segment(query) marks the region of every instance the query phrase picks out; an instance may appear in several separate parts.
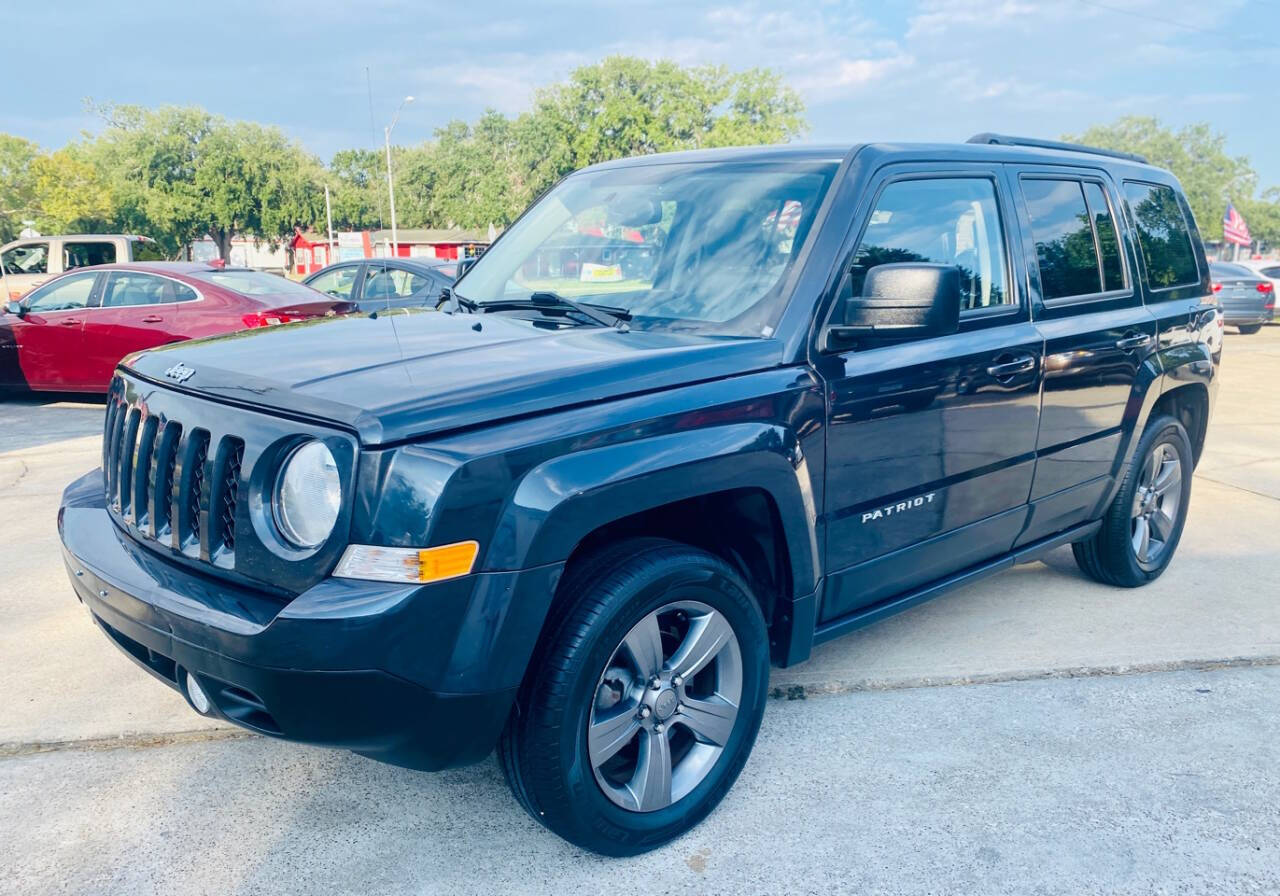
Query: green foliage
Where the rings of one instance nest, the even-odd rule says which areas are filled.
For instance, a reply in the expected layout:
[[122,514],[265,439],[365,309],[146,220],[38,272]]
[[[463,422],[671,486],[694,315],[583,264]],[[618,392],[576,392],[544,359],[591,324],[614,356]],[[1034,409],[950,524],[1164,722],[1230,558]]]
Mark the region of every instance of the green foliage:
[[1245,206],[1251,207],[1257,184],[1257,177],[1247,158],[1229,156],[1225,150],[1226,136],[1216,132],[1206,123],[1190,125],[1176,131],[1165,127],[1154,117],[1128,116],[1106,125],[1095,126],[1078,136],[1066,136],[1065,140],[1142,154],[1153,164],[1171,170],[1182,184],[1202,235],[1205,239],[1222,239],[1221,221],[1228,202],[1234,202],[1253,228],[1254,220]]
[[40,155],[39,146],[22,138],[6,134],[0,134],[0,244],[16,237],[22,227],[22,221],[33,217],[35,208],[35,188],[32,164]]
[[[324,183],[331,187],[334,224],[340,229],[369,229],[390,226],[384,152],[357,148],[336,153],[328,169],[273,127],[225,120],[196,107],[106,106],[94,108],[106,125],[99,135],[47,155],[23,139],[0,134],[0,240],[9,240],[29,218],[43,231],[109,230],[150,235],[174,258],[193,241],[209,235],[227,258],[233,233],[277,245],[299,228],[324,228]],[[624,156],[682,149],[785,141],[805,131],[804,110],[798,95],[767,69],[733,72],[721,67],[682,68],[674,63],[617,56],[574,71],[566,82],[539,92],[531,109],[513,119],[489,109],[475,123],[449,122],[427,144],[392,148],[398,219],[401,227],[461,227],[481,229],[509,224],[530,202],[566,174],[584,165]]]

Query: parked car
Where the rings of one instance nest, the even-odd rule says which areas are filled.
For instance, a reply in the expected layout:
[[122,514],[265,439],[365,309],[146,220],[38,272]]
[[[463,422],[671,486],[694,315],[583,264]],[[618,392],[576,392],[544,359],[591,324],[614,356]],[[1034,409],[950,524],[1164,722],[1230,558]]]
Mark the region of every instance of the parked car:
[[0,286],[7,301],[17,299],[58,274],[85,267],[136,261],[160,261],[165,259],[164,253],[154,241],[145,237],[130,235],[69,235],[19,239],[0,247]]
[[1272,282],[1273,290],[1280,289],[1280,260],[1274,259],[1265,259],[1242,261],[1237,263],[1248,268],[1252,271]]
[[60,275],[17,301],[9,302],[0,321],[0,388],[63,391],[106,392],[117,361],[134,351],[199,337],[346,312],[353,307],[276,275],[245,269],[225,268],[196,263],[155,262],[97,266]]
[[341,262],[328,266],[304,279],[303,283],[327,295],[355,303],[361,311],[375,311],[382,308],[434,306],[441,291],[453,284],[455,278],[445,270],[446,261],[397,258]]
[[1237,327],[1242,334],[1250,335],[1258,333],[1264,324],[1273,320],[1275,312],[1275,287],[1270,279],[1240,264],[1217,262],[1210,262],[1212,286],[1222,306],[1226,324]]
[[[440,311],[354,316],[145,351],[119,367],[106,403],[103,466],[69,485],[58,520],[71,585],[110,640],[201,712],[274,737],[336,746],[422,770],[498,757],[517,799],[537,821],[582,847],[616,856],[649,850],[687,831],[710,813],[744,767],[763,715],[771,666],[804,662],[814,646],[1069,543],[1086,575],[1118,587],[1144,586],[1167,570],[1180,540],[1218,380],[1207,337],[1217,315],[1201,241],[1177,179],[1137,157],[985,134],[965,145],[780,146],[651,156],[596,165],[563,180],[503,234],[454,286]],[[634,232],[653,255],[634,270],[603,258],[565,270],[544,250],[570,232]]]

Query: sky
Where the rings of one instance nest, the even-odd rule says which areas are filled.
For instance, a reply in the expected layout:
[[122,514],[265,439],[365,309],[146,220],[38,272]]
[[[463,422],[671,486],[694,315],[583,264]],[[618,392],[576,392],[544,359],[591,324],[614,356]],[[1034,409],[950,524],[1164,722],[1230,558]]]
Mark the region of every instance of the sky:
[[919,0],[908,2],[727,3],[722,0],[659,0],[649,3],[492,1],[474,6],[400,0],[228,0],[222,2],[49,0],[4,16],[0,58],[7,75],[0,105],[0,129],[54,148],[102,125],[85,103],[197,104],[224,116],[277,125],[326,160],[339,148],[378,145],[401,97],[414,95],[395,128],[396,143],[419,143],[452,118],[473,120],[490,107],[512,115],[526,109],[536,88],[564,79],[572,69],[614,53],[672,59],[680,63],[773,68],[803,96],[810,125],[805,141],[851,143],[870,140],[961,141],[982,130],[1053,138],[1128,114],[1153,115],[1172,126],[1204,121],[1228,135],[1228,152],[1249,157],[1264,186],[1280,185],[1280,120],[1273,102],[1280,37],[1280,3],[1255,0]]

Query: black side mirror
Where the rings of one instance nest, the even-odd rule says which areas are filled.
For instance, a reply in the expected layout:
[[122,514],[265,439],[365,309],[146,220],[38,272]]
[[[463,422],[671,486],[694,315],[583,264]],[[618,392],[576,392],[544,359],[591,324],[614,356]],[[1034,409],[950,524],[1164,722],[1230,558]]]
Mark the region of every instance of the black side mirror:
[[6,306],[6,312],[21,318],[25,316],[26,312],[25,306],[16,301],[9,301]]
[[839,350],[857,342],[872,339],[917,339],[949,335],[958,331],[961,303],[961,271],[958,266],[924,263],[895,263],[875,266],[866,273],[861,296],[848,297],[844,302],[843,323],[830,325],[825,332],[824,350]]

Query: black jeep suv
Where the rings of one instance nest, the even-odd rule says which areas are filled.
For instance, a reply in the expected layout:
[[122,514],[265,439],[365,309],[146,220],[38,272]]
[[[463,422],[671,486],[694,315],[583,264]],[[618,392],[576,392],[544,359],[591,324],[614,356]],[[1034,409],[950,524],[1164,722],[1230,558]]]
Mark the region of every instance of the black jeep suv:
[[1217,382],[1206,338],[1217,317],[1204,253],[1179,183],[1137,157],[986,134],[965,144],[741,149],[648,157],[599,165],[567,177],[512,225],[435,309],[414,309],[300,323],[141,353],[122,362],[108,395],[102,465],[67,488],[58,520],[72,585],[108,637],[198,710],[265,734],[342,748],[414,768],[437,769],[498,754],[515,795],[534,818],[575,843],[610,855],[642,852],[687,831],[714,808],[742,769],[762,720],[770,666],[803,662],[813,646],[1067,543],[1088,575],[1115,586],[1142,586],[1167,569],[1180,537]]

